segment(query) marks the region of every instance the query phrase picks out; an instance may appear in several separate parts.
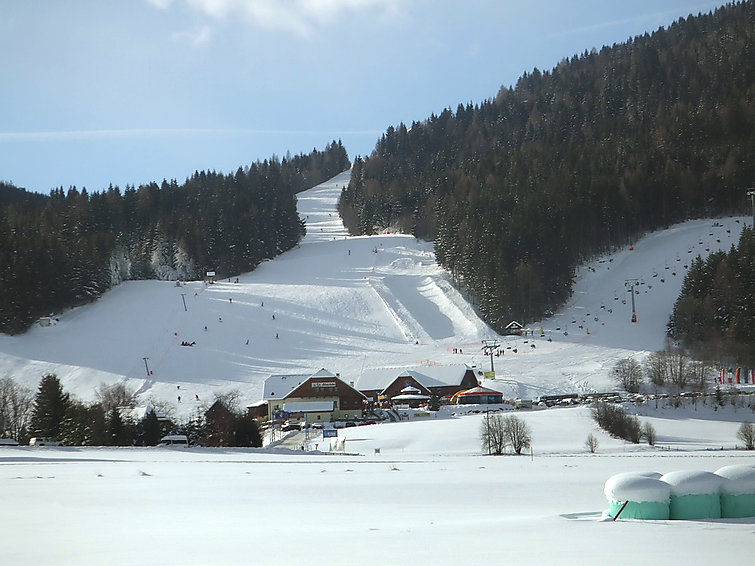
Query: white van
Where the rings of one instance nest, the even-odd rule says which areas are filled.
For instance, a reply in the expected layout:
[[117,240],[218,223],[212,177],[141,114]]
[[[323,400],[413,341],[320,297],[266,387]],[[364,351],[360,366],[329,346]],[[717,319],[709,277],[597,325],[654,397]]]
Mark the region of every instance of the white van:
[[167,446],[188,447],[188,437],[185,435],[167,435],[160,440],[159,446]]

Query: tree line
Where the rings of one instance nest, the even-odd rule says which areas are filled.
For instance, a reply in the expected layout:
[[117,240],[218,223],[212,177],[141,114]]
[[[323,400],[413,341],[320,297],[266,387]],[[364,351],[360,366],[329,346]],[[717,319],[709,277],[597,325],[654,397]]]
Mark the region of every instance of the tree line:
[[755,281],[755,229],[745,227],[742,232],[738,244],[729,250],[713,253],[704,260],[699,256],[692,262],[683,283],[680,295],[675,304],[668,326],[669,335],[702,359],[716,361],[721,368],[738,363],[755,366],[755,295],[752,288]]
[[[26,445],[32,437],[53,439],[69,446],[155,446],[166,434],[186,434],[192,444],[261,447],[262,439],[257,422],[238,409],[236,393],[217,393],[214,399],[223,404],[226,420],[216,422],[199,413],[182,424],[158,418],[159,407],[154,407],[139,418],[133,418],[131,410],[135,404],[134,396],[123,384],[101,385],[95,390],[95,402],[87,403],[73,397],[66,392],[56,374],[47,374],[41,379],[36,393],[8,377],[0,379],[0,438],[9,438]],[[222,436],[222,443],[218,444],[218,436]]]
[[330,178],[350,166],[344,145],[334,141],[323,151],[279,159],[275,157],[228,174],[198,171],[180,185],[175,180],[124,188],[110,186],[102,192],[57,188],[48,195],[35,194],[5,183],[0,185],[0,333],[21,333],[40,317],[91,301],[126,279],[197,279],[208,270],[228,276],[254,269],[258,264],[297,245],[306,229],[296,210],[296,193]]
[[565,59],[551,70],[526,72],[513,87],[502,87],[495,98],[476,104],[459,104],[455,112],[448,109],[425,120],[388,128],[369,157],[355,160],[350,185],[343,191],[339,208],[345,223],[352,233],[369,234],[388,228],[435,240],[437,260],[466,288],[486,322],[499,332],[513,319],[534,320],[569,298],[576,264],[595,255],[626,244],[644,233],[689,218],[745,210],[745,191],[755,181],[755,4],[749,1],[729,4],[711,13],[680,19],[667,28]]

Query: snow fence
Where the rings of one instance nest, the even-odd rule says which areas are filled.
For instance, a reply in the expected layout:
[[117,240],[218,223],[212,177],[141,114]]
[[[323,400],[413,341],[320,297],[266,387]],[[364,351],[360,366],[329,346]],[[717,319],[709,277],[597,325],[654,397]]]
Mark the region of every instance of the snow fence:
[[631,519],[662,520],[670,519],[686,520],[755,517],[755,467],[748,465],[735,465],[722,468],[713,473],[705,471],[674,471],[664,475],[654,472],[643,473],[633,472],[614,475],[605,483],[604,492],[609,502],[608,514],[615,518],[620,511],[620,518]]

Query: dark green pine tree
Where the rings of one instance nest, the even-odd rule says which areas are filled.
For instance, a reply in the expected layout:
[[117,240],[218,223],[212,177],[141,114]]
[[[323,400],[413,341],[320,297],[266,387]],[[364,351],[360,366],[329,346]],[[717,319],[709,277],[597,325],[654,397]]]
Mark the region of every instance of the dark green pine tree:
[[115,446],[121,446],[126,445],[126,427],[118,409],[113,407],[108,415],[107,424],[107,435],[108,445]]
[[39,437],[61,438],[64,422],[69,404],[69,395],[63,391],[62,385],[55,374],[48,374],[42,378],[35,398],[30,427],[33,434]]
[[161,436],[161,432],[159,422],[154,410],[146,414],[142,421],[143,437],[143,443],[147,446],[155,446],[159,443]]
[[238,418],[234,435],[235,446],[242,447],[262,447],[262,438],[256,421],[247,415],[243,415]]

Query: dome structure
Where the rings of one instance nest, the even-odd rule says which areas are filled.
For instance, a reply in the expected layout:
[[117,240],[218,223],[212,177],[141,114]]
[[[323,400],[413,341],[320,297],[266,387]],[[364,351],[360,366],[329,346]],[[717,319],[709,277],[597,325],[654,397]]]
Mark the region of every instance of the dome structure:
[[721,518],[732,518],[755,517],[755,467],[748,465],[732,465],[721,468],[714,473],[724,479],[721,488]]
[[671,490],[670,507],[670,519],[696,520],[695,519],[721,518],[721,504],[720,499],[721,487],[724,482],[724,478],[711,472],[694,470],[668,472],[659,479],[669,485]]
[[622,519],[669,520],[671,487],[660,480],[660,474],[653,473],[632,472],[617,474],[608,479],[604,486],[604,492],[609,502],[608,514],[615,518],[619,512]]

